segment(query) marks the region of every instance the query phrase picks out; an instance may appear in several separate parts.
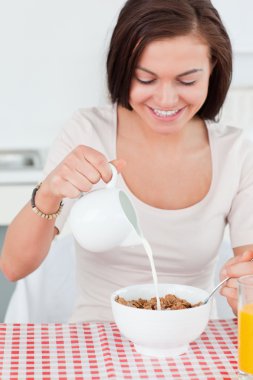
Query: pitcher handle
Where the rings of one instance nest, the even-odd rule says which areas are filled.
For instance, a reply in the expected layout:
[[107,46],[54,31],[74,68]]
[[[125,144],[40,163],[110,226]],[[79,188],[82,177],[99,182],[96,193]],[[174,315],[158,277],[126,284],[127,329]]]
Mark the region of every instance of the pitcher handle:
[[112,177],[110,181],[107,183],[105,187],[108,188],[112,188],[116,186],[117,179],[118,173],[116,168],[113,164],[109,163],[109,164],[111,168],[112,173]]

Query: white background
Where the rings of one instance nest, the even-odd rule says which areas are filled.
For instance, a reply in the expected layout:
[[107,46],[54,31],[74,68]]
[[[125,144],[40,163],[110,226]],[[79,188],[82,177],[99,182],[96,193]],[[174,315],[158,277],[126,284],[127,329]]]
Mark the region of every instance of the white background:
[[[106,52],[111,31],[115,22],[118,11],[125,0],[21,0],[0,0],[0,44],[1,48],[0,81],[0,148],[23,147],[48,147],[64,123],[78,107],[102,104],[106,102],[105,69],[104,71]],[[253,75],[251,70],[253,58],[253,25],[251,17],[253,13],[253,0],[214,0],[213,2],[220,12],[231,35],[235,52],[235,66],[234,85],[253,86]]]

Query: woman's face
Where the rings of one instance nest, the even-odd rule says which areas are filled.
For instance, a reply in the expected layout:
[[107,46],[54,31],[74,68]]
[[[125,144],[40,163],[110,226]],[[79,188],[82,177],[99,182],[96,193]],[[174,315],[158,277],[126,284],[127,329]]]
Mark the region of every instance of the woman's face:
[[209,55],[209,47],[202,41],[196,37],[189,35],[154,41],[148,44],[140,58],[133,77],[130,90],[130,97],[129,101],[134,113],[138,116],[142,123],[156,132],[164,134],[178,132],[191,120],[201,107],[205,101],[208,91],[209,78],[211,71],[211,67]]

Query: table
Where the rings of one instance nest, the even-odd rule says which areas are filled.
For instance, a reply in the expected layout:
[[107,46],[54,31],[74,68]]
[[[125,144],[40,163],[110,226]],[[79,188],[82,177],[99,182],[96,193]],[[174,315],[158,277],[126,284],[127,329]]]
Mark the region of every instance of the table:
[[60,324],[0,324],[0,380],[32,380],[36,379],[51,380],[83,379],[87,380],[116,379],[167,379],[222,380],[237,379],[237,322],[235,318],[230,320],[211,320],[205,331],[195,342],[191,343],[189,351],[185,354],[174,358],[156,358],[144,356],[136,353],[132,343],[121,336],[115,324],[111,322],[100,323]]

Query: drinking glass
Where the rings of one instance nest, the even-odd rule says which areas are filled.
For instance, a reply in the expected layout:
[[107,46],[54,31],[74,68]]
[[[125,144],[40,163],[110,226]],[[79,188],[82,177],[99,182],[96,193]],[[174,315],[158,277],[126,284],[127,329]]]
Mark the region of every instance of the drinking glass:
[[239,300],[238,307],[238,364],[240,376],[240,379],[253,380],[253,275],[246,275],[248,276],[243,276],[238,279]]

